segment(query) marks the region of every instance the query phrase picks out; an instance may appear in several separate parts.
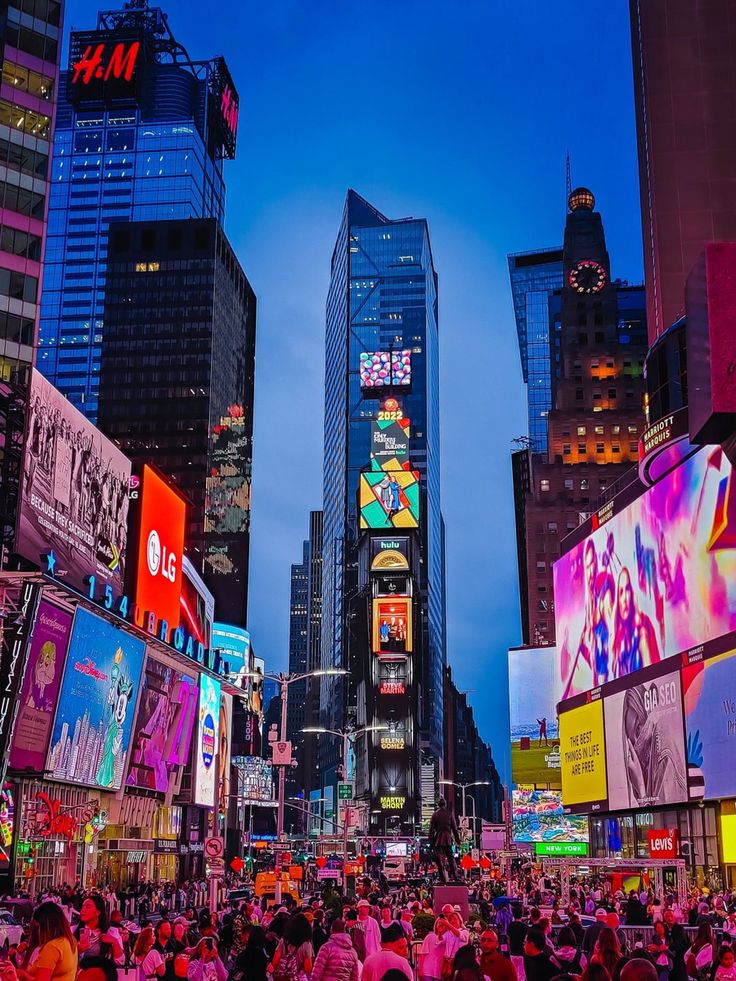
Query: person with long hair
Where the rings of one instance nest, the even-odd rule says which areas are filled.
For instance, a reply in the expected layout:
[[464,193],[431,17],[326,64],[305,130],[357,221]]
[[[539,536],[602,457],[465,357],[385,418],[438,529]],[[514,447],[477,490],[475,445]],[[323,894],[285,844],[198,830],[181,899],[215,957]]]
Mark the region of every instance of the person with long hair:
[[628,569],[623,568],[619,574],[616,591],[616,602],[612,651],[613,660],[612,678],[623,677],[640,668],[659,661],[660,655],[654,626],[648,616],[637,609]]
[[227,981],[228,973],[218,953],[217,941],[211,936],[204,936],[200,940],[194,953],[189,962],[187,975],[188,981]]
[[710,977],[712,970],[716,949],[713,930],[710,922],[702,922],[699,926],[695,939],[685,957],[686,968],[689,977],[702,981]]
[[615,931],[611,927],[605,926],[600,932],[596,941],[593,953],[591,959],[591,963],[603,965],[610,976],[612,976],[615,968],[622,957],[622,952],[618,937]]
[[0,978],[4,981],[74,981],[78,967],[77,944],[61,906],[53,901],[47,901],[40,904],[32,914],[30,935],[31,940],[25,954],[23,966],[15,968],[9,961],[0,965]]
[[76,931],[79,953],[82,958],[86,956],[97,957],[107,957],[121,966],[124,962],[124,948],[121,935],[116,928],[110,927],[106,908],[103,898],[96,894],[91,894],[83,901],[80,911],[80,922]]
[[133,959],[138,969],[139,981],[153,981],[166,973],[166,964],[162,955],[154,946],[155,937],[153,928],[149,925],[143,928],[138,937],[133,950]]
[[254,924],[250,927],[245,945],[236,958],[233,965],[233,978],[242,981],[266,981],[269,958],[267,950],[267,941],[266,934],[262,927]]
[[292,971],[291,964],[295,961],[295,969],[299,981],[304,981],[312,971],[314,956],[312,945],[312,929],[308,919],[303,913],[297,913],[287,922],[283,936],[279,943],[272,960],[271,967],[274,977],[278,978],[287,974],[287,965]]
[[663,920],[656,920],[653,925],[653,939],[646,949],[653,958],[658,975],[659,981],[669,981],[674,962],[670,944],[669,929]]

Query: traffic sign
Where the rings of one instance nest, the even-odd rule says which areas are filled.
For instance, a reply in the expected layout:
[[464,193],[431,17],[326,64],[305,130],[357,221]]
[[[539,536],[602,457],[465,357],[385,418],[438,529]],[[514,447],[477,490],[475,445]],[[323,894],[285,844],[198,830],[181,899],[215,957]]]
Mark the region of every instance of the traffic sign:
[[471,858],[477,865],[480,861],[480,850],[476,848],[471,848]]
[[352,801],[354,796],[354,790],[352,781],[340,781],[338,784],[338,801]]
[[291,850],[291,847],[288,841],[275,841],[270,843],[270,848],[274,851],[287,852]]
[[206,859],[216,859],[221,858],[224,854],[224,839],[221,837],[209,837],[205,839],[204,852]]

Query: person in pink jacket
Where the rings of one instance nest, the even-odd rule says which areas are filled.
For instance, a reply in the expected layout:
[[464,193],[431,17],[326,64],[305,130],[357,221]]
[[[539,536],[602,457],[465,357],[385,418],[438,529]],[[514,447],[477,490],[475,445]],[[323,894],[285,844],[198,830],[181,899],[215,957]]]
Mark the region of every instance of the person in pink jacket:
[[359,981],[360,975],[360,964],[350,936],[345,931],[344,921],[338,917],[332,924],[329,940],[320,949],[314,964],[310,981]]

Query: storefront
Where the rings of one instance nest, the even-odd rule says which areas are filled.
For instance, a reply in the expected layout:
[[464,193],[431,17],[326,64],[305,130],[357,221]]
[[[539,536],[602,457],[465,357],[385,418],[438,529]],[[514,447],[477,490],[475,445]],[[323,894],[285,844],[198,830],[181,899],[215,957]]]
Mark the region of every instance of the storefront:
[[[597,815],[590,818],[590,855],[594,858],[619,858],[640,861],[655,858],[680,858],[685,859],[689,881],[694,885],[720,889],[723,881],[718,838],[719,806],[713,802],[700,805],[686,805],[666,809]],[[667,843],[667,849],[662,848],[663,842]]]
[[178,806],[158,807],[155,814],[153,846],[153,859],[150,877],[153,881],[160,883],[175,882],[179,877],[179,858],[181,851],[182,807]]
[[30,780],[17,781],[14,803],[14,837],[11,854],[15,892],[27,891],[36,896],[48,889],[85,878],[86,852],[95,847],[94,841],[85,849],[84,840],[87,826],[101,809],[101,796],[87,789]]

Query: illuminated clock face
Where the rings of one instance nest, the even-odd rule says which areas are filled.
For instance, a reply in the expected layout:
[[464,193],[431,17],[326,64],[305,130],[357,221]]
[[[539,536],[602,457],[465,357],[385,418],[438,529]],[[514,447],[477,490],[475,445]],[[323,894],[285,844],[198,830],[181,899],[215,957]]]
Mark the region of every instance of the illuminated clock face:
[[569,286],[578,293],[583,294],[598,293],[606,283],[606,272],[601,264],[593,260],[580,260],[571,270],[569,276]]

